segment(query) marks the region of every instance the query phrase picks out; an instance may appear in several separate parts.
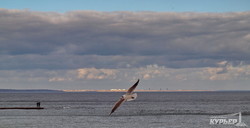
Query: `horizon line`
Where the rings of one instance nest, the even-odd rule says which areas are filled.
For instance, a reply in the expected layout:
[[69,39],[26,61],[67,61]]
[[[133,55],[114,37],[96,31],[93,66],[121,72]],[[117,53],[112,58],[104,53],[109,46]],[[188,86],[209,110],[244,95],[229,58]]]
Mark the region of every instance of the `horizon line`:
[[[67,92],[125,92],[128,90],[126,89],[78,89],[80,90],[76,89],[74,90],[64,89],[60,90],[62,89],[0,89],[0,93],[2,91],[39,91],[37,92],[42,91],[50,91]],[[184,89],[168,90],[161,90],[153,89],[149,90],[143,89],[137,89],[133,92],[218,92],[235,91],[250,91],[250,90],[199,90],[197,89],[198,90],[192,89]]]

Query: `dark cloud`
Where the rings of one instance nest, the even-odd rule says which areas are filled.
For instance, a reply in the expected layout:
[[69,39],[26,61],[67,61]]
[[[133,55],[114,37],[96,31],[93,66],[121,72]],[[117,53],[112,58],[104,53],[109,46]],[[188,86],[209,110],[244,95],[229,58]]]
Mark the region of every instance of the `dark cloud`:
[[111,68],[119,68],[128,66],[138,67],[152,64],[156,64],[174,68],[203,67],[216,66],[216,63],[223,60],[232,61],[245,61],[247,64],[250,60],[250,12],[228,13],[175,13],[143,12],[106,12],[84,11],[79,11],[63,13],[43,12],[36,12],[25,10],[14,10],[0,9],[0,39],[1,69],[74,69],[84,67]]

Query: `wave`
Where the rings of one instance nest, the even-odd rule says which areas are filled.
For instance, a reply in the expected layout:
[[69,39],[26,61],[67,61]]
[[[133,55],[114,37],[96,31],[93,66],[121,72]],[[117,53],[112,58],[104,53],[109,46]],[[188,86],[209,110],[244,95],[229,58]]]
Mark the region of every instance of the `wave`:
[[[200,112],[194,112],[192,113],[116,113],[111,116],[111,117],[113,116],[117,117],[128,116],[170,116],[181,115],[186,116],[184,115],[197,116],[195,115],[200,116],[198,115],[203,116],[220,116],[229,115],[235,112],[227,113],[216,113]],[[79,114],[79,113],[75,115],[71,115],[72,116],[109,116],[109,115],[108,111],[107,113],[101,113],[99,114],[95,113],[91,114],[89,113]],[[242,116],[250,116],[250,112],[242,112]],[[69,115],[65,115],[65,116],[69,116]]]

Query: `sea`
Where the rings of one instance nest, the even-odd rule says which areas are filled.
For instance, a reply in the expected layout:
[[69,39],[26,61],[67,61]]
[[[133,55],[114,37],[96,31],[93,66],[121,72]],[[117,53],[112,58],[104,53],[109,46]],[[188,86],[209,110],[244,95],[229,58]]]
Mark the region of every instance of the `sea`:
[[[41,106],[45,109],[37,110],[26,110],[4,109],[0,110],[0,128],[234,128],[239,127],[233,124],[211,124],[211,117],[223,115],[228,115],[241,112],[241,119],[247,126],[245,127],[250,127],[250,92],[245,91],[223,91],[213,92],[137,92],[138,96],[136,100],[123,103],[110,117],[109,114],[114,104],[125,92],[105,92],[55,93],[0,93],[0,107],[35,107],[37,102],[41,102]],[[235,117],[227,117],[230,118],[239,118],[238,115],[232,115]]]

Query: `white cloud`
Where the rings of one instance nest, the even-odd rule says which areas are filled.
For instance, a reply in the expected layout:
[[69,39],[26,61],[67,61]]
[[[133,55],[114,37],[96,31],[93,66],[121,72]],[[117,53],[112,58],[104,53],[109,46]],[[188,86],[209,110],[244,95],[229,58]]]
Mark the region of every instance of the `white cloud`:
[[223,66],[227,64],[229,62],[225,61],[220,61],[222,62],[218,62],[219,67],[220,66]]
[[147,65],[146,67],[142,67],[138,69],[133,69],[135,70],[137,75],[138,75],[138,77],[145,79],[150,79],[160,77],[164,77],[168,76],[168,69],[163,66],[159,66],[156,64],[152,64],[154,65]]
[[182,80],[180,81],[189,80],[212,80],[210,81],[219,80],[225,80],[223,81],[230,80],[246,80],[250,79],[250,65],[238,65],[234,66],[228,62],[224,61],[219,63],[219,64],[224,66],[219,67],[215,67],[195,68],[175,69],[163,67],[164,66],[150,65],[137,69],[133,69],[137,71],[137,75],[142,78],[147,80],[150,79],[159,78],[169,80]]
[[[241,65],[237,66],[227,65],[226,67],[210,68],[205,68],[204,71],[204,75],[210,80],[238,80],[236,79],[241,80],[246,80],[250,79],[250,65]],[[223,72],[223,70],[226,70],[226,72]],[[218,73],[218,72],[222,72],[223,73]]]
[[49,82],[59,82],[66,81],[70,81],[72,79],[68,79],[60,77],[52,77],[54,78],[49,78]]
[[77,70],[78,74],[78,78],[89,79],[114,79],[116,78],[116,74],[119,72],[115,69],[104,69],[88,68],[82,68]]
[[[250,81],[250,65],[244,65],[242,64],[233,66],[233,64],[227,64],[227,72],[219,73],[226,67],[216,67],[194,68],[186,68],[178,69],[168,68],[154,64],[143,67],[137,68],[109,69],[86,68],[82,68],[75,70],[29,70],[21,71],[23,70],[16,71],[4,70],[0,70],[0,82],[4,87],[4,83],[18,87],[22,83],[22,87],[33,87],[36,85],[43,85],[39,87],[41,88],[45,87],[50,88],[65,88],[72,89],[76,88],[80,89],[93,88],[116,88],[115,84],[123,83],[134,82],[138,78],[142,80],[143,84],[152,81],[160,81],[156,87],[164,87],[167,83],[171,83],[170,87],[175,85],[177,83],[186,87],[187,89],[190,86],[185,83],[199,81],[205,83],[195,87],[199,88],[203,88],[208,82],[221,81],[219,82],[236,81]],[[227,88],[227,84],[223,85],[219,86]],[[100,81],[100,83],[97,82]]]
[[244,36],[244,38],[246,41],[250,41],[250,34],[246,34],[248,35]]

